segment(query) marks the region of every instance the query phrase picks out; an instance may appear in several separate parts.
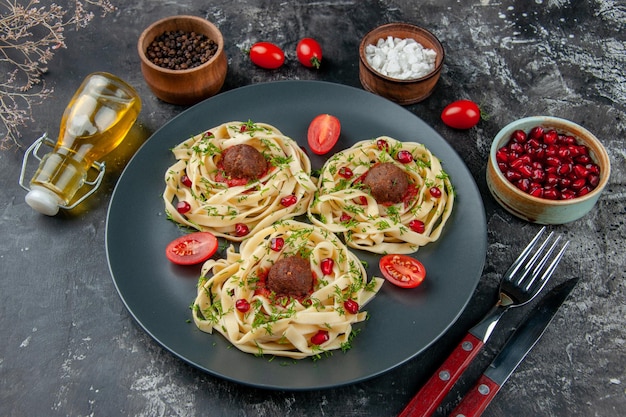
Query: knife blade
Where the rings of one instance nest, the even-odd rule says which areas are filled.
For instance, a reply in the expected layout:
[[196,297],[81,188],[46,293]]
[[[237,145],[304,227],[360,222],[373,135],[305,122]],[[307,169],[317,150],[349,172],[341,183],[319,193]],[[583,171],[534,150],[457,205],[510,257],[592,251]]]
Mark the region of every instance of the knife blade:
[[481,415],[502,386],[539,340],[554,317],[559,308],[569,295],[577,283],[579,279],[573,278],[557,286],[549,292],[541,299],[532,313],[508,340],[500,352],[481,376],[476,384],[465,396],[460,403],[451,413],[450,417],[477,417]]

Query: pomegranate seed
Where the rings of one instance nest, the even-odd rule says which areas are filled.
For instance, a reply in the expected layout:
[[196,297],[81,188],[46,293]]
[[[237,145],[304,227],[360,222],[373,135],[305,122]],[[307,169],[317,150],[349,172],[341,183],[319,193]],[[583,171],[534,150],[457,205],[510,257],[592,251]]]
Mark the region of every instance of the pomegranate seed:
[[241,312],[244,313],[248,312],[250,309],[250,303],[245,299],[238,299],[235,304],[236,309]]
[[538,160],[543,160],[546,156],[546,149],[543,147],[539,147],[541,148],[537,148],[534,154],[534,157]]
[[414,219],[409,222],[409,226],[411,230],[417,233],[424,233],[425,230],[425,226],[424,222],[420,220]]
[[388,153],[390,149],[387,141],[383,139],[378,139],[376,143],[377,147],[380,151],[384,151]]
[[514,182],[519,180],[523,177],[522,176],[519,172],[510,170],[508,171],[506,171],[505,176],[510,182]]
[[547,166],[545,169],[546,173],[549,174],[557,175],[558,173],[558,166]]
[[397,159],[400,163],[405,164],[411,163],[413,160],[413,156],[409,151],[405,150],[400,150],[397,155]]
[[440,198],[442,194],[442,192],[440,188],[433,186],[435,187],[431,187],[429,190],[430,195],[434,198]]
[[364,205],[368,205],[367,198],[364,196],[360,196],[352,200],[356,203],[354,204]]
[[245,132],[247,130],[247,126],[244,124],[245,125],[241,125],[240,130],[240,132]]
[[542,198],[543,196],[543,188],[539,187],[531,187],[529,191],[529,194],[533,196],[538,198]]
[[552,187],[548,188],[544,188],[543,191],[543,198],[549,199],[552,200],[556,200],[559,198],[559,194],[558,190]]
[[235,226],[235,232],[236,236],[241,237],[248,235],[250,233],[250,229],[249,228],[246,224],[242,223],[237,223]]
[[517,170],[523,165],[523,161],[519,158],[516,159],[510,163],[510,167]]
[[278,252],[283,248],[284,244],[284,239],[281,237],[275,237],[277,238],[272,238],[270,242],[270,249],[273,251]]
[[191,209],[191,205],[186,201],[181,201],[177,203],[177,210],[180,214],[184,214],[190,211]]
[[351,216],[345,213],[342,213],[341,217],[340,215],[340,222],[342,223],[346,223],[353,219],[352,218]]
[[546,165],[558,167],[561,163],[560,159],[554,156],[549,156],[547,157],[546,158]]
[[496,159],[499,169],[507,179],[519,189],[536,197],[550,199],[569,199],[584,195],[597,187],[600,181],[600,167],[592,161],[588,147],[583,144],[579,144],[574,136],[569,134],[559,133],[554,129],[548,129],[541,126],[535,126],[526,134],[522,131],[514,131],[507,144],[496,151]]
[[557,172],[561,175],[568,175],[572,170],[572,165],[570,164],[565,163],[565,164],[560,165]]
[[193,186],[192,185],[192,182],[190,178],[185,174],[181,176],[181,182],[184,186],[189,187]]
[[577,156],[575,159],[574,159],[576,163],[583,164],[583,165],[591,163],[592,160],[591,159],[589,155],[585,154]]
[[583,166],[579,164],[577,164],[573,166],[573,171],[574,175],[578,178],[586,178],[589,174],[589,170]]
[[575,157],[580,155],[580,146],[576,145],[569,145],[567,147],[569,154],[570,157]]
[[354,174],[352,170],[348,167],[341,167],[338,172],[338,175],[346,179],[348,179],[352,178]]
[[548,130],[543,136],[543,142],[546,144],[551,145],[557,143],[558,137],[558,133],[554,130]]
[[576,145],[576,138],[570,135],[567,135],[562,139],[562,143],[565,145]]
[[496,153],[496,160],[500,163],[507,163],[508,161],[508,153],[504,148],[500,148]]
[[349,299],[344,302],[344,306],[345,310],[351,314],[357,314],[359,309],[359,304],[355,301],[351,299]]
[[519,166],[518,172],[525,178],[530,178],[532,174],[532,168],[528,165],[524,165],[520,167]]
[[582,178],[578,178],[571,182],[571,188],[575,190],[579,190],[583,188],[582,187],[586,185],[586,179]]
[[584,186],[584,187],[580,189],[577,193],[577,197],[580,197],[585,195],[592,191],[590,187],[588,186]]
[[561,159],[565,159],[570,157],[570,151],[568,147],[564,146],[563,147],[559,147],[558,150],[557,154]]
[[511,151],[517,154],[521,154],[525,151],[523,146],[521,144],[517,143],[512,143],[510,146]]
[[519,129],[513,132],[510,139],[517,143],[522,143],[526,142],[527,138],[526,134],[523,130]]
[[324,275],[330,275],[333,271],[334,264],[334,260],[331,258],[326,258],[321,261],[321,262],[320,266],[321,270]]
[[532,138],[538,139],[542,137],[544,133],[544,128],[540,126],[536,126],[531,129],[528,135],[531,139]]
[[542,147],[541,144],[541,143],[538,139],[534,138],[532,139],[530,139],[527,143],[529,149],[538,149]]
[[591,173],[596,175],[600,175],[600,169],[598,165],[594,163],[590,163],[585,166],[589,171]]
[[544,181],[547,186],[553,186],[557,185],[560,181],[560,177],[552,173],[546,173]]
[[590,186],[594,188],[597,187],[600,181],[600,176],[595,174],[590,174],[587,178],[587,180]]
[[287,207],[291,206],[297,203],[297,197],[294,195],[290,195],[282,197],[280,202],[282,206]]
[[328,331],[324,330],[319,330],[318,332],[311,337],[311,343],[315,345],[321,345],[326,342],[330,339]]
[[543,182],[544,179],[546,174],[544,170],[539,168],[534,168],[532,171],[530,178],[534,181],[537,182]]
[[548,157],[556,157],[558,154],[558,147],[555,145],[548,145],[545,149],[545,156]]
[[519,181],[514,184],[521,190],[525,192],[528,192],[530,188],[530,180],[528,179],[520,179]]

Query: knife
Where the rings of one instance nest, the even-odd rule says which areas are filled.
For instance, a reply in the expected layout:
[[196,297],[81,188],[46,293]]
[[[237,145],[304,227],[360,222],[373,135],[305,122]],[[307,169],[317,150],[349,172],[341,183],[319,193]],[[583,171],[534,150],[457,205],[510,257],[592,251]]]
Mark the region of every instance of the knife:
[[578,282],[578,278],[573,278],[557,286],[545,295],[537,305],[531,316],[516,330],[506,343],[502,350],[496,357],[479,379],[475,386],[467,393],[460,403],[451,413],[450,417],[476,417],[480,416],[503,385],[540,338],[558,310]]

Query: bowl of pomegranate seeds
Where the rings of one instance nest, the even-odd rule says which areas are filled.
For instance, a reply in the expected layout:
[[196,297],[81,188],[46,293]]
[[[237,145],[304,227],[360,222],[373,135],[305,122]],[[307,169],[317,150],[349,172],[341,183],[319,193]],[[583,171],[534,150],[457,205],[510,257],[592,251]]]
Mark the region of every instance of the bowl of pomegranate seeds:
[[563,224],[579,219],[592,209],[606,185],[610,174],[610,162],[606,149],[594,135],[584,128],[570,121],[555,117],[535,116],[517,120],[504,127],[496,136],[492,144],[486,174],[487,184],[490,191],[499,204],[512,214],[527,221],[540,224]]
[[166,102],[179,105],[191,105],[218,93],[223,86],[227,72],[227,58],[225,53],[223,36],[217,27],[205,19],[194,16],[179,15],[165,18],[154,23],[144,30],[138,40],[137,48],[141,63],[141,70],[146,82],[155,96]]
[[389,99],[401,105],[409,105],[422,101],[431,95],[439,79],[445,56],[444,48],[436,36],[425,28],[405,23],[389,23],[373,29],[362,38],[359,48],[359,78],[364,89]]

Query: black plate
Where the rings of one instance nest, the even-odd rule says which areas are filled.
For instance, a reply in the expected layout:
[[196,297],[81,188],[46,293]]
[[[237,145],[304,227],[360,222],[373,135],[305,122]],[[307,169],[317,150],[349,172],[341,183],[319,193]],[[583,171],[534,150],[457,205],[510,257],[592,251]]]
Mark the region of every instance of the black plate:
[[[131,160],[119,179],[110,203],[106,231],[106,246],[109,265],[117,290],[130,313],[152,338],[181,359],[213,375],[241,383],[262,388],[297,390],[328,388],[357,382],[379,375],[405,362],[421,352],[441,336],[454,322],[467,304],[480,278],[486,254],[486,221],[481,197],[468,169],[447,142],[420,119],[405,109],[380,97],[359,89],[325,82],[305,81],[284,81],[249,86],[226,92],[200,103],[180,114],[151,136]],[[371,316],[369,320],[356,326],[361,330],[350,350],[345,353],[338,351],[318,361],[260,357],[238,351],[218,333],[211,335],[200,332],[190,320],[189,306],[195,297],[200,267],[178,267],[170,263],[164,255],[165,245],[184,232],[165,217],[162,197],[165,170],[175,161],[169,149],[190,136],[228,121],[254,121],[272,124],[302,145],[306,145],[306,131],[311,120],[320,113],[329,113],[338,117],[342,124],[342,134],[334,150],[341,150],[360,140],[386,135],[400,140],[421,142],[442,160],[444,168],[450,175],[457,194],[453,213],[439,241],[419,250],[414,256],[423,262],[428,272],[426,281],[416,289],[400,289],[386,282],[380,292],[366,307]],[[357,255],[368,264],[368,276],[381,276],[378,267],[378,255],[357,251]],[[313,169],[321,168],[326,158],[310,154]]]

